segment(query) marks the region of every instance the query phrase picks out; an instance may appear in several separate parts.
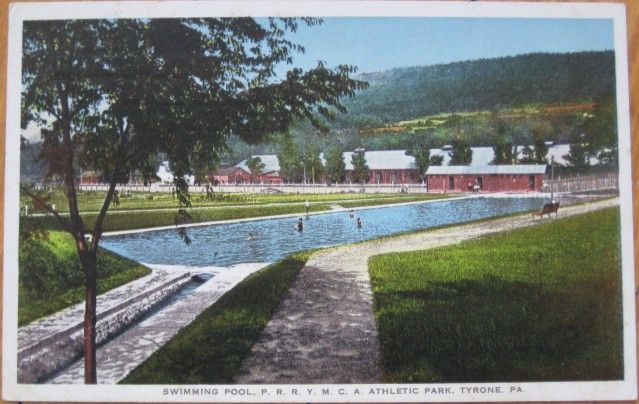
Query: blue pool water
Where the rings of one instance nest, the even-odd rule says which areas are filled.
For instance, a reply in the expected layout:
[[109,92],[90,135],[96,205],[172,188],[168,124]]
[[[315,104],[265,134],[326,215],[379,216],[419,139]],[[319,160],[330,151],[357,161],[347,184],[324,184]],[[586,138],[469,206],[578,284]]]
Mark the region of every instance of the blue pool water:
[[[483,197],[441,201],[361,210],[355,210],[355,216],[361,218],[363,225],[362,229],[357,228],[355,219],[351,219],[348,212],[338,212],[304,217],[304,230],[300,233],[295,226],[299,217],[271,219],[188,228],[188,233],[193,242],[188,246],[179,238],[175,230],[162,230],[106,237],[101,241],[104,247],[137,261],[147,263],[198,266],[225,266],[249,262],[272,262],[294,252],[364,240],[407,231],[475,220],[499,215],[536,209],[543,205],[545,199],[541,197]],[[255,236],[249,239],[249,233]]]

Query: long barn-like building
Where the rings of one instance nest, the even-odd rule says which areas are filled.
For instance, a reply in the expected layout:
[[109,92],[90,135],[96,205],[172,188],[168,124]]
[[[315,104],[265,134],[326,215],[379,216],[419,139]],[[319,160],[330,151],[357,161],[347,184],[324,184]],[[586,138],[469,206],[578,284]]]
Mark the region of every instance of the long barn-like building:
[[547,166],[543,165],[488,165],[486,166],[433,166],[428,168],[426,175],[428,192],[540,192]]
[[[407,155],[406,150],[366,151],[364,155],[369,171],[368,184],[421,184],[431,192],[539,192],[542,186],[547,166],[526,164],[514,165],[491,165],[494,155],[492,147],[472,147],[473,155],[471,164],[464,166],[449,166],[450,157],[448,148],[431,149],[431,156],[441,156],[443,161],[441,166],[430,166],[423,180],[419,174],[414,157]],[[277,185],[284,182],[280,174],[279,161],[275,155],[258,155],[265,166],[261,173],[252,178],[245,160],[233,167],[225,170],[218,178],[220,184],[246,184],[251,183]],[[569,145],[556,145],[550,147],[546,157],[549,162],[552,158],[559,165],[565,164],[564,157],[569,151]],[[352,163],[353,152],[344,152],[345,172],[345,182],[354,182],[354,169]],[[326,178],[306,178],[309,182],[324,183]]]

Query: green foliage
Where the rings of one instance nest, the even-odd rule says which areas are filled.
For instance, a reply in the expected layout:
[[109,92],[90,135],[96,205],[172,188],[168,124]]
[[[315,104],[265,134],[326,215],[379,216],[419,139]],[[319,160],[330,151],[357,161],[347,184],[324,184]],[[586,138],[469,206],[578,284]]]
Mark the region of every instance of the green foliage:
[[618,164],[618,144],[616,103],[613,94],[608,94],[602,96],[598,99],[592,114],[584,114],[582,121],[571,133],[570,142],[570,151],[568,155],[564,156],[569,162],[571,166],[579,171],[584,171],[588,169],[590,165],[590,158],[597,158],[602,166],[616,168]]
[[589,145],[585,133],[581,132],[581,130],[572,130],[570,141],[570,152],[562,157],[568,162],[569,166],[575,169],[579,172],[584,172],[588,170],[590,166],[589,149]]
[[319,147],[317,143],[313,142],[305,143],[302,162],[305,169],[307,182],[314,183],[320,179],[324,170],[324,166],[320,157],[321,152]]
[[[226,220],[306,212],[302,203],[295,205],[285,205],[257,206],[253,205],[205,209],[184,209],[185,218],[183,222],[177,224],[196,223],[209,221]],[[176,225],[174,210],[138,211],[131,210],[110,213],[105,220],[103,228],[105,232]],[[60,230],[60,224],[51,216],[37,217],[22,217],[20,221],[28,225],[37,225],[47,229]],[[95,213],[82,214],[83,220],[88,229],[92,229],[97,217]],[[331,209],[326,205],[322,204],[315,204],[310,207],[310,211],[322,211]]]
[[[426,173],[431,162],[431,158],[436,156],[431,157],[430,153],[430,149],[432,145],[429,143],[423,142],[412,145],[410,149],[406,150],[406,154],[415,158],[415,162],[418,170],[420,178],[423,178]],[[443,162],[443,156],[442,159]]]
[[500,165],[507,164],[516,164],[518,160],[517,155],[517,146],[513,143],[512,138],[509,133],[509,128],[507,122],[495,112],[492,112],[490,119],[488,138],[490,138],[493,145],[494,157],[492,164],[496,164]]
[[429,165],[434,166],[440,166],[443,164],[444,156],[440,155],[434,155],[430,157],[429,161]]
[[379,121],[388,123],[443,113],[499,109],[537,103],[571,103],[577,101],[593,101],[600,93],[613,93],[615,86],[615,64],[613,51],[554,54],[539,53],[497,58],[458,62],[440,65],[400,68],[381,72],[360,74],[360,78],[371,83],[369,88],[358,93],[356,97],[345,102],[350,114],[338,117],[337,123],[340,128],[353,127],[380,127]]
[[[51,231],[47,239],[36,238],[28,239],[21,239],[19,247],[19,260],[18,319],[19,325],[24,325],[34,320],[55,312],[84,300],[84,274],[81,269],[74,242],[71,237],[64,233]],[[105,250],[100,249],[98,253],[98,292],[102,293],[150,273],[149,269],[127,259]]]
[[336,144],[329,149],[326,154],[326,171],[329,182],[334,183],[340,183],[344,181],[345,173],[345,167],[346,167],[344,159],[343,150],[340,146]]
[[608,209],[569,218],[554,220],[539,225],[432,250],[384,255],[372,258],[369,265],[374,296],[374,308],[379,328],[385,374],[390,382],[447,382],[602,380],[623,379],[623,369],[619,223],[619,209]]
[[365,149],[356,149],[352,155],[351,162],[353,166],[353,179],[358,183],[368,183],[370,178],[370,171],[365,158]]
[[279,161],[280,169],[280,174],[283,179],[288,182],[300,182],[302,175],[302,157],[298,147],[295,143],[290,135],[288,135],[283,137],[283,142],[281,152],[276,155]]
[[251,178],[251,183],[255,182],[257,177],[262,173],[265,166],[260,157],[254,156],[256,157],[248,157],[246,164],[250,172]]
[[452,148],[449,154],[450,156],[449,165],[469,165],[472,161],[472,150],[467,138],[463,132],[457,134],[452,138],[451,143]]
[[193,322],[183,329],[166,344],[135,369],[119,383],[126,384],[216,384],[231,383],[243,360],[249,353],[251,348],[292,284],[298,273],[309,258],[310,253],[301,253],[290,256],[251,275],[241,282],[196,318]]

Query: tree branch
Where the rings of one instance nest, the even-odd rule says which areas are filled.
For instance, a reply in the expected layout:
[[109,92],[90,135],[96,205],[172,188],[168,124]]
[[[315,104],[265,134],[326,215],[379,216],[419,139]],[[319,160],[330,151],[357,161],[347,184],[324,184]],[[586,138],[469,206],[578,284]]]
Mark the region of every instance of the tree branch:
[[54,208],[42,198],[32,192],[26,187],[24,185],[20,185],[20,190],[33,199],[39,205],[43,207],[57,219],[61,223],[65,230],[72,234],[74,234],[73,230],[69,221],[62,217],[56,209],[52,209]]
[[91,246],[91,250],[95,252],[97,251],[98,246],[102,233],[102,229],[104,220],[114,194],[117,182],[117,175],[113,174],[111,179],[107,193],[93,229],[92,236]]

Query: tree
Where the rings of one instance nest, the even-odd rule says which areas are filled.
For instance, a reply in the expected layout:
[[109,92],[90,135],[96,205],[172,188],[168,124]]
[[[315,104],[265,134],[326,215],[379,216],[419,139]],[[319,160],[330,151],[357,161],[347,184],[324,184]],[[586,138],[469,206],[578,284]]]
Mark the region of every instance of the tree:
[[490,118],[489,131],[490,129],[489,137],[493,145],[494,157],[491,164],[517,164],[517,148],[508,132],[509,130],[508,124],[499,116],[497,112],[493,112]]
[[352,153],[351,164],[352,162],[354,173],[353,171],[354,180],[358,183],[366,183],[369,181],[370,177],[369,173],[370,171],[365,158],[365,149],[357,149]]
[[449,165],[470,165],[472,161],[472,150],[468,141],[463,131],[456,133],[451,140],[451,144],[452,148],[449,154],[450,158]]
[[469,142],[469,138],[464,128],[464,120],[459,114],[452,114],[446,123],[446,127],[449,128],[452,149],[449,153],[450,158],[449,165],[469,165],[472,161],[472,150]]
[[324,169],[320,155],[320,149],[318,145],[314,142],[310,142],[305,144],[303,155],[303,160],[302,162],[306,172],[307,181],[310,177],[311,182],[314,183],[316,179],[320,178],[322,174]]
[[549,124],[542,122],[534,122],[530,130],[530,135],[532,143],[532,147],[530,146],[525,147],[522,153],[524,156],[522,162],[538,164],[548,164],[546,157],[548,151],[548,147],[546,144],[547,137],[549,136],[552,129]]
[[413,156],[415,159],[416,166],[418,170],[420,179],[423,179],[426,173],[431,162],[431,158],[436,156],[431,157],[430,150],[430,145],[425,142],[416,143],[409,149],[405,153],[406,155]]
[[327,180],[331,183],[336,183],[343,182],[345,177],[345,164],[343,152],[342,148],[338,145],[333,145],[327,152],[325,157],[326,161],[326,168]]
[[251,178],[251,183],[255,182],[257,177],[262,173],[265,166],[260,157],[254,156],[247,159],[246,165],[250,172]]
[[569,164],[579,170],[584,170],[590,167],[590,158],[597,158],[601,166],[617,167],[618,163],[618,148],[617,119],[615,99],[611,93],[599,97],[591,114],[584,114],[581,124],[571,133],[570,140],[570,153],[564,157],[568,160]]
[[581,172],[587,171],[590,167],[589,150],[589,146],[586,138],[586,134],[581,131],[581,127],[572,131],[570,138],[570,152],[566,155],[562,156],[570,166]]
[[285,181],[292,182],[299,182],[302,177],[302,157],[298,147],[297,146],[290,135],[286,135],[283,139],[282,149],[277,155],[280,167],[280,175]]
[[[165,153],[175,177],[178,205],[175,223],[182,224],[189,220],[190,197],[184,175],[192,173],[195,163],[205,155],[215,156],[224,150],[226,140],[233,133],[248,143],[256,143],[269,134],[287,131],[294,121],[306,119],[323,129],[321,118],[332,120],[335,111],[346,111],[339,99],[367,86],[350,78],[355,68],[343,64],[331,70],[321,64],[307,71],[294,67],[281,79],[276,78],[275,65],[292,62],[292,54],[304,50],[286,38],[286,31],[295,31],[300,23],[297,19],[270,19],[262,23],[250,18],[193,18],[189,19],[144,19],[28,21],[23,27],[22,128],[34,121],[42,127],[43,146],[40,158],[47,165],[47,178],[62,178],[69,207],[69,217],[63,217],[47,202],[46,197],[24,184],[21,189],[54,216],[74,239],[85,279],[86,293],[84,325],[85,383],[96,383],[95,348],[96,329],[96,255],[103,231],[103,224],[118,184],[126,182],[134,170],[148,180],[158,167],[153,164],[158,153]],[[88,229],[79,210],[75,176],[78,167],[100,171],[109,185],[92,230]],[[320,20],[304,18],[302,22],[309,25],[320,24]],[[191,242],[183,227],[178,232],[185,242]]]
[[618,142],[617,119],[616,102],[613,94],[605,94],[598,97],[594,108],[592,114],[585,117],[584,132],[588,140],[589,148],[589,156],[598,158],[600,165],[612,167],[617,167],[618,163]]
[[432,155],[430,158],[429,165],[432,166],[440,166],[443,164],[444,156],[440,155]]

